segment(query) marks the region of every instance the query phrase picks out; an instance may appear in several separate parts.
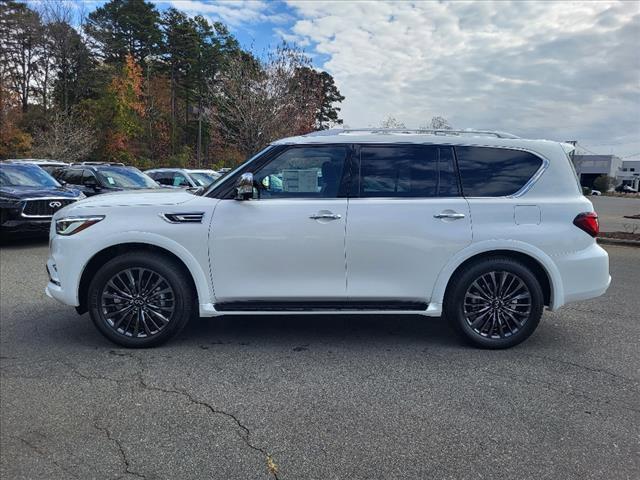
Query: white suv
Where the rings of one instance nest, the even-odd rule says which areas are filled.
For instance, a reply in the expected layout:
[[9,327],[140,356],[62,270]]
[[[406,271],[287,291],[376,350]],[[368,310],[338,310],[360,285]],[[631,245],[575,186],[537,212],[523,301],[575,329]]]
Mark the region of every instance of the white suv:
[[126,347],[145,347],[159,344],[178,333],[192,316],[366,313],[444,315],[465,339],[480,347],[505,348],[523,341],[536,329],[545,306],[554,311],[566,303],[599,296],[607,290],[610,280],[607,254],[595,241],[599,225],[591,203],[582,194],[564,144],[540,140],[526,140],[498,132],[440,131],[337,130],[284,139],[273,144],[212,185],[202,196],[167,190],[107,194],[80,201],[56,213],[51,231],[48,294],[82,313],[88,311],[97,328],[111,340]]

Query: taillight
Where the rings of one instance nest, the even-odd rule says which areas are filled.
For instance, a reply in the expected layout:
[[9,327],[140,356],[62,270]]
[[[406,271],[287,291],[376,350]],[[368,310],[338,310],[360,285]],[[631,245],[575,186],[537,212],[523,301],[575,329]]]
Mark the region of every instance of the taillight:
[[599,232],[599,226],[598,217],[595,212],[585,212],[577,215],[572,223],[584,231],[588,234],[593,237],[597,236]]

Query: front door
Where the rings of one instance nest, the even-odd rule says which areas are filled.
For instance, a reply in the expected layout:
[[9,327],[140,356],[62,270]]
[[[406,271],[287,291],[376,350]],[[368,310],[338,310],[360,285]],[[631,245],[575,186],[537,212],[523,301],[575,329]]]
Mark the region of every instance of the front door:
[[472,237],[469,207],[467,201],[461,196],[453,152],[450,147],[427,145],[392,144],[388,145],[364,145],[359,148],[360,154],[359,172],[352,197],[349,201],[349,218],[347,230],[348,297],[353,301],[381,300],[406,302],[410,309],[424,309],[429,301],[437,276],[453,255],[471,243]]
[[252,200],[223,199],[215,207],[210,234],[210,256],[216,305],[232,302],[263,302],[281,305],[311,302],[342,301],[346,296],[345,227],[347,208],[345,173],[349,148],[345,146],[311,146],[289,147],[253,172],[257,187]]

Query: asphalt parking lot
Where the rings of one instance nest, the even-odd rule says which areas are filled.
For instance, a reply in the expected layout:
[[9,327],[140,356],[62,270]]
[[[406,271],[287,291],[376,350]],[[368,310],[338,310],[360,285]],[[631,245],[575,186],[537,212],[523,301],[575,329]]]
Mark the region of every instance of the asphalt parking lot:
[[111,345],[98,334],[86,315],[78,317],[73,309],[55,303],[44,296],[46,241],[9,243],[0,249],[0,478],[5,479],[179,479],[413,479],[436,478],[636,479],[640,474],[640,294],[640,248],[609,246],[613,285],[603,298],[571,305],[555,313],[546,312],[538,331],[525,343],[508,351],[482,351],[462,346],[440,320],[417,317],[258,317],[205,319],[192,323],[178,339],[159,349],[132,352]]

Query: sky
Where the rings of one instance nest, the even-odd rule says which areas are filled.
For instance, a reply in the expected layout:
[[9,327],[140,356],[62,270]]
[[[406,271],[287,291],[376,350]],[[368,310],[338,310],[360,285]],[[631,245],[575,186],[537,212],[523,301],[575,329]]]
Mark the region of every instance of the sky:
[[[426,125],[432,116],[445,116],[455,128],[475,128],[507,131],[523,137],[559,140],[578,140],[585,152],[612,153],[631,159],[640,159],[640,1],[534,2],[512,1],[453,2],[406,1],[220,0],[156,0],[160,10],[173,6],[191,15],[199,14],[226,23],[244,47],[262,50],[285,40],[303,46],[317,68],[329,71],[346,100],[342,104],[341,116],[349,127],[378,126],[389,115],[410,127]],[[104,2],[87,2],[88,10]]]

